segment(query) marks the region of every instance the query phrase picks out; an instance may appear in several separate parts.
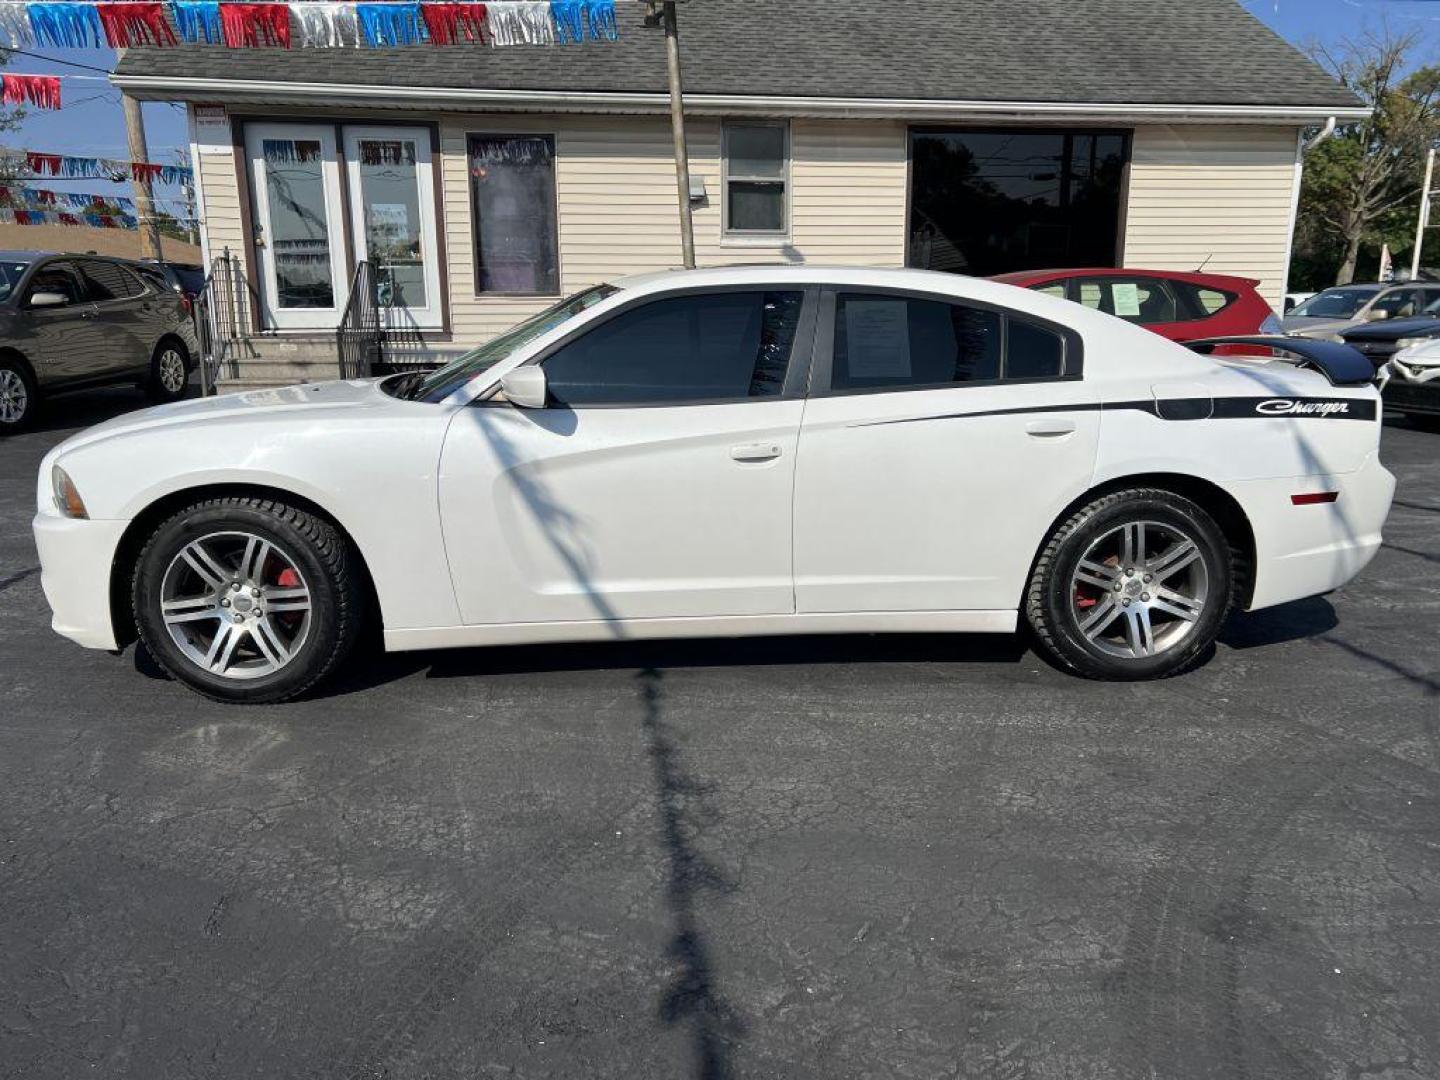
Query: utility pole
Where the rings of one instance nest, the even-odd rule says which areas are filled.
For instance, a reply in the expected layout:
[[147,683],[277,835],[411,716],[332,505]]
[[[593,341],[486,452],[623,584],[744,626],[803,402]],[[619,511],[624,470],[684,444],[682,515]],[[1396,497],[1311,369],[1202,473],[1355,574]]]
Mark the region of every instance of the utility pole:
[[[156,218],[150,178],[134,180],[135,201],[140,231],[140,254],[142,258],[161,259],[162,253],[159,224]],[[140,102],[126,92],[121,94],[130,156],[132,161],[149,162],[149,158]]]
[[683,97],[676,8],[676,0],[650,0],[650,12],[644,21],[647,27],[663,26],[666,40],[671,122],[677,183],[683,264],[688,270],[696,267],[695,261],[687,143],[683,106]]
[[1436,157],[1436,150],[1431,148],[1428,154],[1418,222],[1411,269],[1410,280],[1419,279],[1424,232],[1428,225],[1431,207],[1432,183]]

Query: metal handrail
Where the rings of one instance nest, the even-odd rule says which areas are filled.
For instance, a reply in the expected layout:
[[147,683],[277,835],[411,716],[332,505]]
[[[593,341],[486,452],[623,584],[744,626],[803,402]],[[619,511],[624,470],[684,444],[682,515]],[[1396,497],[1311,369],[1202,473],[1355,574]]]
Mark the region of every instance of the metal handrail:
[[349,295],[336,331],[340,377],[346,379],[369,377],[384,363],[385,329],[375,273],[371,263],[362,260],[357,265],[351,282]]
[[202,397],[214,394],[217,382],[226,361],[231,359],[238,346],[250,338],[252,329],[250,305],[254,291],[246,280],[239,258],[231,254],[228,248],[213,260],[203,284],[192,300],[192,314],[201,348],[200,376]]

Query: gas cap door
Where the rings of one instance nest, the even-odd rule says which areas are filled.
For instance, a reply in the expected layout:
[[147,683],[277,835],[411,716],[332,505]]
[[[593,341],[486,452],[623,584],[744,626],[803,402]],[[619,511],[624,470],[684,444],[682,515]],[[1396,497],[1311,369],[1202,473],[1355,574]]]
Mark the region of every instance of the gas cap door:
[[1213,413],[1213,400],[1206,387],[1197,382],[1178,382],[1153,383],[1151,388],[1158,417],[1167,420],[1202,420],[1210,418]]

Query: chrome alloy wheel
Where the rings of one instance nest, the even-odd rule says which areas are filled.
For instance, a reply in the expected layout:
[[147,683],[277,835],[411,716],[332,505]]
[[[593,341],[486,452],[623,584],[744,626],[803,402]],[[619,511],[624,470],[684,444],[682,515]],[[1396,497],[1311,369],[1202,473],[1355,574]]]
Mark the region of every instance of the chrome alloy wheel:
[[178,351],[172,348],[167,348],[160,356],[158,364],[158,373],[160,382],[164,390],[172,394],[177,394],[183,389],[186,379],[185,360]]
[[0,423],[17,423],[25,416],[28,405],[28,392],[23,379],[19,373],[7,368],[0,371]]
[[295,561],[270,541],[248,532],[228,531],[209,534],[189,542],[171,561],[161,582],[161,616],[172,641],[187,658],[202,670],[231,680],[255,679],[275,673],[289,664],[305,643],[312,623],[310,591]]
[[1188,636],[1205,610],[1210,578],[1197,541],[1175,525],[1153,521],[1132,521],[1102,534],[1085,552],[1072,575],[1070,595],[1079,629],[1090,644],[1106,654],[1127,659],[1142,659],[1157,656],[1175,647]]

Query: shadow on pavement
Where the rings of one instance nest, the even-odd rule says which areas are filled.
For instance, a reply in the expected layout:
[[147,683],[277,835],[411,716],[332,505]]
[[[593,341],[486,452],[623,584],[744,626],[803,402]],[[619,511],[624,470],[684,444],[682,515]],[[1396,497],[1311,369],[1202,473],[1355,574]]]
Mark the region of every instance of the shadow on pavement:
[[[117,386],[62,394],[42,400],[37,416],[24,434],[79,430],[114,418],[121,415],[150,407],[155,404],[143,390],[133,387]],[[198,397],[198,389],[192,381],[187,390],[186,398]]]
[[1219,637],[1221,643],[1232,649],[1242,650],[1317,637],[1335,628],[1339,621],[1332,604],[1325,597],[1313,597],[1255,612],[1244,612],[1234,615]]

